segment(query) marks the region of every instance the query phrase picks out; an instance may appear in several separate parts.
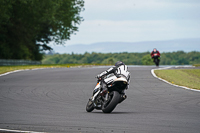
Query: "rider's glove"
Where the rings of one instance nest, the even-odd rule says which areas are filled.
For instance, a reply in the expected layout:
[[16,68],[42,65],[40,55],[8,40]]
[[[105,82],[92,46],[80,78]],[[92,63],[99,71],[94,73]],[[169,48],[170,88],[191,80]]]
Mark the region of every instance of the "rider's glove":
[[99,75],[96,76],[97,79],[101,79],[101,76]]
[[102,76],[98,75],[95,77],[99,80],[97,82],[101,81],[101,77]]

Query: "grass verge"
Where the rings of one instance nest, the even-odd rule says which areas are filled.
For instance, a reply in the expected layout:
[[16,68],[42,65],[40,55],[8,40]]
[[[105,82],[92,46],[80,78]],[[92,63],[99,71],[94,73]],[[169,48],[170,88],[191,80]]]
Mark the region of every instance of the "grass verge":
[[31,69],[42,68],[60,68],[69,67],[67,68],[71,67],[86,66],[96,66],[93,64],[51,64],[49,65],[33,65],[17,66],[0,66],[0,74],[1,74],[12,71],[19,70]]
[[189,88],[196,89],[200,90],[200,69],[172,69],[168,70],[156,70],[154,71],[157,76],[161,78],[166,80],[171,83],[174,84],[181,86],[185,86]]
[[200,67],[200,64],[195,64],[192,66],[199,67]]

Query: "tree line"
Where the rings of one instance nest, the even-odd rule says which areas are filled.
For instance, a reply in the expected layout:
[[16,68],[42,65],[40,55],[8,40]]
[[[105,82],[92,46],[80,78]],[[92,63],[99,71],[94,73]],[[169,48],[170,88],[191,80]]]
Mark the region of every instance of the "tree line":
[[84,0],[0,0],[0,59],[15,59],[38,60],[42,60],[43,56],[43,52],[41,51],[53,49],[47,45],[49,42],[53,41],[57,44],[62,44],[64,40],[70,40],[70,35],[78,31],[78,25],[84,20],[80,16],[80,12],[84,10]]
[[[67,54],[62,54],[46,55],[42,61],[43,64],[104,64],[102,65],[108,64],[112,65],[116,62],[119,61],[123,61],[125,64],[130,65],[152,65],[154,64],[152,58],[151,60],[150,52],[136,53],[129,53],[125,52],[121,53],[94,53],[96,52],[89,53],[87,52],[83,54],[73,54],[75,53]],[[200,64],[200,52],[195,52],[197,51],[190,52],[179,51],[175,52],[165,52],[161,53],[160,65],[185,65]]]

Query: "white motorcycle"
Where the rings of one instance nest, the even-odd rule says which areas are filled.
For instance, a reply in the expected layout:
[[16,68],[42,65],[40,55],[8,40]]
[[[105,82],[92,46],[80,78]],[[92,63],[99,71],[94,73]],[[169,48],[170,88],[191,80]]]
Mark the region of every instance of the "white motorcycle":
[[[86,111],[88,112],[92,112],[94,109],[101,110],[105,113],[110,113],[114,110],[118,103],[121,103],[125,98],[126,100],[126,95],[124,95],[124,90],[127,89],[128,85],[128,81],[125,76],[118,76],[118,77],[113,74],[110,74],[100,81],[97,84],[94,90],[93,95],[89,100],[86,106]],[[107,83],[107,89],[105,90],[102,89],[102,84],[103,80]]]

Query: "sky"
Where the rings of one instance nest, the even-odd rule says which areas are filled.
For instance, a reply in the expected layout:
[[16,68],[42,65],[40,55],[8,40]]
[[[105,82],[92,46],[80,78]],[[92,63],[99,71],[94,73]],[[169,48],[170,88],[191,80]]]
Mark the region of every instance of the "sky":
[[169,40],[187,38],[200,38],[200,0],[85,0],[85,11],[81,12],[80,16],[84,17],[84,21],[78,26],[79,30],[75,35],[71,35],[71,39],[65,42],[65,46],[79,44],[90,44],[100,42],[135,42],[152,41]]

